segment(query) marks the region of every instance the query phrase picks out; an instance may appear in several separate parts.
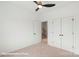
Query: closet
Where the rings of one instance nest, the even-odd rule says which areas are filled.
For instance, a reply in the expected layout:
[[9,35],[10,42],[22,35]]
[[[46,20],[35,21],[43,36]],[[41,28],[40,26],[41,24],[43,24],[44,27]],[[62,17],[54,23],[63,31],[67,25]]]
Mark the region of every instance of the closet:
[[71,16],[73,17],[62,17],[53,19],[48,21],[48,28],[49,26],[48,32],[49,36],[48,34],[49,39],[50,43],[49,41],[49,45],[54,46],[58,48],[61,48],[65,50],[73,52],[79,54],[79,22],[78,18]]

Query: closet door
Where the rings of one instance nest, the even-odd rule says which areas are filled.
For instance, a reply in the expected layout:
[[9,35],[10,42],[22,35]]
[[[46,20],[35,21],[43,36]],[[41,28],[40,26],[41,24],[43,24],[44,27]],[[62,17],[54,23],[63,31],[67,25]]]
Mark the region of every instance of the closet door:
[[56,19],[54,19],[53,23],[54,27],[53,25],[53,32],[54,30],[53,35],[54,46],[59,47],[57,48],[61,48],[61,36],[59,36],[59,35],[61,31],[59,30],[61,30],[60,25],[61,27],[61,22],[59,21],[62,21],[58,18]]
[[73,45],[74,45],[73,40],[73,32],[74,34],[73,29],[73,22],[74,20],[70,17],[68,18],[62,18],[62,35],[63,33],[62,38],[62,48],[69,51],[72,51]]

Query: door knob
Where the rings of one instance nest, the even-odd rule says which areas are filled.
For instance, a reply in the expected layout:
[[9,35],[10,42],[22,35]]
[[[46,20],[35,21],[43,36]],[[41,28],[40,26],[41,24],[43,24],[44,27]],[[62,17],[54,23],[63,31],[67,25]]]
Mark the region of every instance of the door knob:
[[59,34],[59,36],[63,36],[63,34]]

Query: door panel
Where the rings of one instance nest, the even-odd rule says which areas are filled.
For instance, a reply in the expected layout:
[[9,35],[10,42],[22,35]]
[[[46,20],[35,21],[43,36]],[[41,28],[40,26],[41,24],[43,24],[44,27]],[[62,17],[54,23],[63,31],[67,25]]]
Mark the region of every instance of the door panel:
[[72,18],[65,18],[63,19],[62,20],[62,35],[63,33],[62,39],[63,37],[62,42],[62,48],[69,51],[72,51],[73,43],[73,37],[72,33],[73,29],[72,26],[73,28],[72,23],[73,25]]
[[60,19],[54,19],[54,23],[53,26],[54,24],[53,30],[54,28],[53,37],[54,45],[60,48],[61,48],[61,37],[59,36],[61,28],[60,30],[61,23],[60,25]]

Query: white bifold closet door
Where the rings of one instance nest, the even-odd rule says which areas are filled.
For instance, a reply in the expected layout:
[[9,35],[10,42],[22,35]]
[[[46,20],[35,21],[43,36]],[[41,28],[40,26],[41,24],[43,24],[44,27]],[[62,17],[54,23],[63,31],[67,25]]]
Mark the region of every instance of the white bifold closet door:
[[62,25],[61,29],[62,27],[62,35],[63,33],[62,40],[62,48],[69,51],[72,51],[74,46],[74,40],[73,36],[74,30],[72,29],[74,29],[73,25],[74,25],[73,21],[75,21],[70,17],[66,17],[68,18],[63,18],[61,19],[62,23],[61,27]]
[[[49,22],[49,29],[48,29],[49,31],[48,31],[49,33],[48,33],[49,34],[48,36],[50,41],[51,41],[49,42],[52,46],[58,47],[58,48],[61,48],[68,51],[74,51],[74,48],[75,48],[75,34],[74,34],[74,28],[76,27],[74,25],[75,24],[75,20],[74,17],[61,17],[61,18],[56,18],[56,19],[54,19]],[[78,43],[77,46],[79,46],[79,45],[78,45],[79,43],[77,42]],[[77,27],[79,29],[78,26]],[[79,34],[79,33],[76,33]],[[78,35],[79,38],[79,35]],[[77,31],[79,31],[77,30]],[[79,41],[77,40],[77,41]],[[79,23],[78,23],[79,24]],[[78,38],[77,38],[78,39]],[[79,50],[78,51],[79,51]]]
[[59,47],[57,48],[61,48],[61,40],[62,40],[60,36],[59,37],[60,31],[60,26],[61,26],[60,22],[60,18],[58,19],[59,18],[53,20],[53,36],[54,46]]

